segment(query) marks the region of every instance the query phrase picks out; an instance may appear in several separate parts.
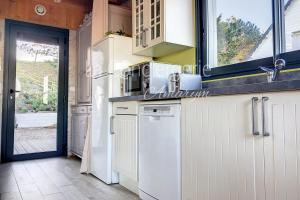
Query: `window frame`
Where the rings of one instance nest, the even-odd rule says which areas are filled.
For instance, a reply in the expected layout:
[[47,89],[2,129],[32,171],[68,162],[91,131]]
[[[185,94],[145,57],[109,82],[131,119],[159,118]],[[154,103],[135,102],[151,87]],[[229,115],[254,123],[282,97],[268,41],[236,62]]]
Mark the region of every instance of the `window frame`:
[[255,74],[264,73],[260,68],[260,66],[269,67],[274,67],[274,60],[281,58],[286,60],[286,65],[285,70],[288,69],[300,68],[300,50],[293,51],[289,52],[285,52],[284,46],[285,38],[285,24],[284,13],[285,11],[284,0],[272,0],[272,9],[273,51],[273,57],[264,58],[228,65],[212,68],[209,72],[209,77],[204,71],[205,64],[207,63],[207,42],[206,37],[207,33],[206,26],[208,18],[207,17],[206,2],[209,0],[195,0],[196,26],[196,72],[202,75],[203,80],[209,80],[239,76]]

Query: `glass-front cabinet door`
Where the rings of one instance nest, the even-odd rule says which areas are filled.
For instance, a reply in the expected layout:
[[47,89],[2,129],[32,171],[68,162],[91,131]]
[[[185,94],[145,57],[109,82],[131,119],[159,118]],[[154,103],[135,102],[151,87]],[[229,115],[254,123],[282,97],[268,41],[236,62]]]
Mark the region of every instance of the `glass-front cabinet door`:
[[149,46],[151,46],[156,45],[156,44],[161,42],[163,33],[163,0],[150,0],[150,31],[150,35]]
[[163,31],[163,0],[135,0],[133,3],[133,26],[134,50],[139,51],[160,43],[162,41]]
[[145,46],[146,42],[146,38],[144,38],[146,34],[145,31],[145,19],[146,15],[145,10],[145,5],[147,1],[148,0],[135,0],[133,3],[133,31],[134,45],[133,43],[134,49],[138,50],[144,48],[143,46]]

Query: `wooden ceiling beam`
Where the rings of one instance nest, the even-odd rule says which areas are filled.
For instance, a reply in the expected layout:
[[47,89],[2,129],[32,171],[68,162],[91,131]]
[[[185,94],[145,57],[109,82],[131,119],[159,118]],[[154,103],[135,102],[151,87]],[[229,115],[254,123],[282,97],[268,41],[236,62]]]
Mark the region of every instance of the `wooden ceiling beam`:
[[110,4],[121,5],[129,1],[130,0],[109,0],[109,2]]

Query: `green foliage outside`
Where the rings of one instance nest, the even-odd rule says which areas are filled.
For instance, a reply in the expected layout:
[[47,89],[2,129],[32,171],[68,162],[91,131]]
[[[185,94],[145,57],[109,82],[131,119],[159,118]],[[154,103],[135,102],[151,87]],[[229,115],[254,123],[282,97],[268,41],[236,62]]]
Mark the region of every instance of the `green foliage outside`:
[[[20,87],[21,93],[17,94],[16,101],[16,111],[20,113],[32,112],[47,111],[51,111],[55,112],[57,108],[57,92],[58,64],[58,60],[53,60],[55,61],[35,62],[17,61],[17,86],[19,83]],[[47,103],[43,103],[44,87],[44,77],[48,75],[48,99]]]
[[218,64],[219,66],[232,64],[247,61],[253,50],[259,43],[263,37],[263,35],[258,27],[254,24],[250,22],[246,22],[241,19],[234,17],[232,17],[226,20],[223,20],[221,15],[217,18],[217,22],[218,54]]

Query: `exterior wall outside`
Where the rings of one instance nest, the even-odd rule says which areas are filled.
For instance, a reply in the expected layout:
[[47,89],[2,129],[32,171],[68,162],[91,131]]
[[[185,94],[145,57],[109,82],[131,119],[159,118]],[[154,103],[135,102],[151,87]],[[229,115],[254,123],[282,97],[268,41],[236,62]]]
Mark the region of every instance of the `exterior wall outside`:
[[270,33],[266,35],[264,40],[262,42],[253,53],[250,58],[253,60],[257,58],[264,58],[272,56],[273,50],[273,36],[272,38],[273,33],[271,31]]
[[[296,32],[300,31],[300,16],[299,12],[300,4],[300,0],[293,0],[290,6],[286,9],[285,14],[285,20],[286,44],[286,50],[289,51],[293,50],[292,43],[292,34]],[[258,57],[263,58],[261,57],[266,57],[273,56],[269,54],[273,52],[273,43],[272,32],[269,32],[266,37],[254,52],[251,57],[252,58],[254,59]]]
[[287,10],[286,11],[286,20],[285,24],[286,32],[286,47],[287,51],[291,51],[293,49],[292,44],[292,34],[300,31],[300,0],[293,0],[291,3],[291,4]]
[[[76,102],[76,96],[77,66],[77,31],[71,30],[69,34],[69,80],[68,93],[69,97],[68,98],[68,153],[70,156],[71,129],[71,105],[74,105]],[[0,20],[0,132],[1,134],[2,112],[2,107],[3,87],[3,73],[4,51],[4,38],[5,24],[5,20]],[[1,136],[0,138],[0,156],[1,154]]]

